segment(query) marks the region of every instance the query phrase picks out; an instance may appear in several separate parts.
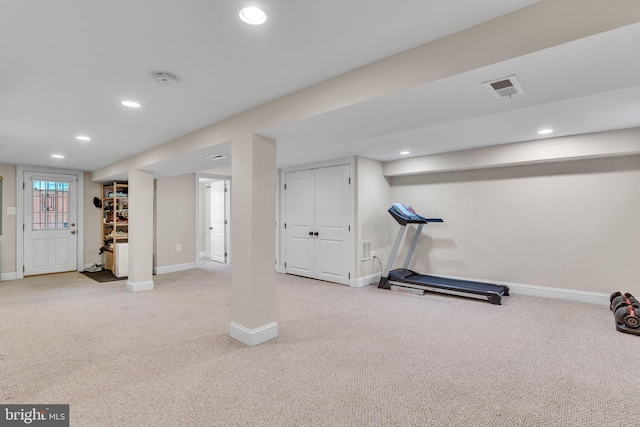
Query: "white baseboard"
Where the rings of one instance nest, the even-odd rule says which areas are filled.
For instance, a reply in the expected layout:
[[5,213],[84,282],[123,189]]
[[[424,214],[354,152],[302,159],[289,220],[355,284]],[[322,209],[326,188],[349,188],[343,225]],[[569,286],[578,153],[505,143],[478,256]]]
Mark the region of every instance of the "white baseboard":
[[190,262],[192,263],[179,264],[167,266],[157,267],[154,268],[154,274],[165,274],[169,273],[182,271],[186,270],[195,269],[197,264],[194,262]]
[[353,287],[362,287],[376,283],[380,282],[381,273],[375,273],[370,275],[358,278],[357,277],[354,281]]
[[276,265],[275,267],[275,271],[278,273],[286,273],[284,266],[280,265]]
[[15,272],[11,272],[13,273],[4,273],[0,274],[0,281],[6,281],[13,280],[17,280],[17,273]]
[[199,252],[199,258],[203,258],[206,257],[206,252],[202,251],[203,252]]
[[551,298],[575,301],[609,306],[610,302],[609,300],[610,294],[599,293],[586,291],[581,291],[559,288],[555,288],[531,285],[504,282],[504,283],[495,282],[495,283],[508,285],[510,289],[510,293],[515,294],[534,296],[546,298]]
[[126,288],[128,291],[133,292],[137,292],[153,290],[154,288],[154,282],[152,281],[140,282],[136,283],[128,281],[127,280]]
[[230,336],[236,340],[241,342],[249,346],[254,346],[262,343],[277,337],[278,335],[277,323],[274,322],[258,328],[251,330],[234,322],[232,322],[230,326]]
[[610,294],[592,292],[550,287],[509,282],[486,280],[454,276],[450,276],[440,275],[440,276],[454,279],[469,280],[485,283],[491,283],[501,285],[507,285],[510,289],[510,294],[516,294],[548,298],[568,300],[608,306],[610,303],[609,299]]

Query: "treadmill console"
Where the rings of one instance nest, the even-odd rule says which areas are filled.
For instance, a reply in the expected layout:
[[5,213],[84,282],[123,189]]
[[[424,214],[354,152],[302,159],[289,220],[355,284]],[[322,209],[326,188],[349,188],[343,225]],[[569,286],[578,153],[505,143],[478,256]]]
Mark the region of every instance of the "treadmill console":
[[400,203],[394,203],[388,211],[394,218],[398,223],[402,225],[406,225],[407,223],[424,224],[431,222],[443,222],[443,220],[439,218],[426,218],[419,215],[409,206],[406,206]]

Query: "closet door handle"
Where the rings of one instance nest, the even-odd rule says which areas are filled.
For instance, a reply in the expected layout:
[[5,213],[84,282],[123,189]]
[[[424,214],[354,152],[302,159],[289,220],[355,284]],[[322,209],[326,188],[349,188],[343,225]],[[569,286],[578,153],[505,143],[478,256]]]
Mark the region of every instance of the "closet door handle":
[[315,235],[313,236],[317,236],[320,234],[317,232],[312,233]]
[[311,236],[313,236],[313,232],[311,230],[308,234]]

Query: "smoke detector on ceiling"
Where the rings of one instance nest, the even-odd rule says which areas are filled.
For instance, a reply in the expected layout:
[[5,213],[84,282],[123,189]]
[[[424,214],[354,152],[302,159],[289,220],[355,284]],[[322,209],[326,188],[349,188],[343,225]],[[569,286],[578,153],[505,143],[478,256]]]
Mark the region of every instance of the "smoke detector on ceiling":
[[507,98],[511,98],[512,96],[521,94],[525,92],[515,75],[511,75],[511,76],[490,81],[482,83],[494,97],[498,99]]
[[170,74],[162,72],[158,72],[153,74],[153,78],[157,83],[162,85],[165,86],[173,86],[178,83],[177,82],[177,78],[174,76]]

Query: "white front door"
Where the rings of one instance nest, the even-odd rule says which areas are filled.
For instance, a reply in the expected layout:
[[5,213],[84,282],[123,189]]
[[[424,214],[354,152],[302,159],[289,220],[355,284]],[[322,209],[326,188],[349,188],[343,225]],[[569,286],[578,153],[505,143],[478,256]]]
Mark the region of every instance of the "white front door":
[[285,173],[285,251],[286,255],[285,272],[343,284],[349,284],[350,258],[350,237],[351,199],[349,186],[350,170],[349,164]]
[[24,172],[25,189],[24,206],[24,276],[33,275],[77,270],[77,183],[75,175],[58,174],[37,172]]
[[210,187],[211,195],[211,217],[210,221],[211,225],[211,260],[219,262],[226,262],[226,249],[225,204],[225,181],[212,182]]

